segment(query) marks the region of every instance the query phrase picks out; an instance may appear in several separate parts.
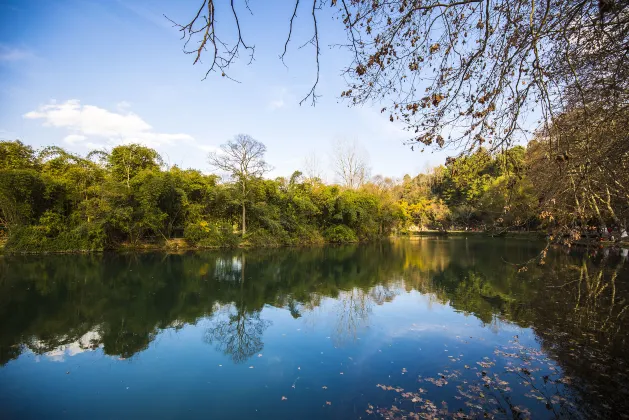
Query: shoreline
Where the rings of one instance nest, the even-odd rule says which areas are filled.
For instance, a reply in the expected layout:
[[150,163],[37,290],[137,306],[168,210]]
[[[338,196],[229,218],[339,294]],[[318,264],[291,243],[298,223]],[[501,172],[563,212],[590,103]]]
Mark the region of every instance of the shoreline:
[[[190,245],[183,239],[173,239],[166,243],[153,244],[148,242],[135,245],[122,245],[114,248],[106,249],[82,250],[65,250],[59,251],[53,250],[31,251],[8,251],[4,249],[4,243],[0,244],[0,255],[37,255],[60,254],[75,254],[79,255],[105,253],[110,252],[116,253],[135,252],[163,252],[171,254],[183,253],[193,251],[200,251],[268,249],[291,248],[305,248],[327,246],[334,246],[374,242],[385,239],[406,238],[411,239],[423,237],[438,237],[442,238],[455,237],[459,238],[468,236],[483,237],[490,239],[513,239],[542,241],[546,239],[547,233],[534,231],[524,232],[508,232],[498,235],[493,235],[489,232],[471,231],[423,231],[400,235],[394,235],[366,241],[340,242],[330,242],[258,246],[247,244],[240,244],[234,247],[222,246],[198,246]],[[615,248],[622,249],[629,248],[629,241],[580,241],[571,242],[570,247],[602,249],[607,248]],[[562,246],[567,246],[563,244],[555,244]]]

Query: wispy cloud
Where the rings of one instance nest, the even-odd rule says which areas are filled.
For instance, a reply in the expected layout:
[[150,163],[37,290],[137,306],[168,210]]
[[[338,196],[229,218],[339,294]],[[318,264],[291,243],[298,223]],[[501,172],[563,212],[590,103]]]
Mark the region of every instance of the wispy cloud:
[[270,110],[277,110],[285,107],[287,102],[286,101],[288,95],[288,91],[285,87],[281,87],[275,89],[272,95],[272,99],[268,102],[267,107]]
[[128,110],[131,106],[131,105],[129,102],[125,101],[121,101],[116,104],[116,108],[120,111],[124,111]]
[[159,27],[171,30],[173,25],[163,14],[157,13],[153,10],[148,8],[143,7],[137,4],[137,2],[130,1],[118,0],[118,3],[141,18]]
[[24,49],[11,47],[4,45],[0,45],[0,62],[15,62],[25,60],[35,56],[29,51]]
[[24,118],[31,119],[39,119],[44,121],[44,125],[67,129],[72,133],[63,140],[69,143],[83,142],[88,138],[105,139],[109,144],[138,143],[152,147],[179,142],[194,142],[192,136],[182,133],[171,134],[158,132],[149,124],[136,114],[126,110],[128,107],[119,107],[119,112],[113,112],[106,109],[91,105],[82,105],[79,100],[74,99],[59,103],[54,102],[41,106],[36,110],[24,114]]
[[70,134],[64,138],[64,142],[71,144],[79,143],[87,139],[87,137],[83,135],[77,134]]
[[274,110],[279,109],[285,106],[285,103],[283,99],[279,99],[277,100],[273,100],[269,102],[269,109]]
[[220,148],[216,146],[203,144],[199,144],[198,146],[197,144],[198,149],[209,153],[210,152],[215,152],[220,153],[221,149]]

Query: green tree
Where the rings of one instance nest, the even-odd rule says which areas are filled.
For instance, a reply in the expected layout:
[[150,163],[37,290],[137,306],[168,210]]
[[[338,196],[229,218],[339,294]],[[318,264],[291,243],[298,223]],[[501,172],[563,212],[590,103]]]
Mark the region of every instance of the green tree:
[[25,145],[19,140],[13,141],[0,141],[0,170],[21,169],[36,169],[39,163],[36,155],[32,147]]
[[210,164],[216,169],[225,172],[230,175],[239,186],[239,193],[242,212],[241,225],[243,238],[246,233],[246,204],[248,196],[250,192],[250,185],[252,181],[263,176],[263,174],[269,170],[269,165],[264,161],[264,156],[266,152],[266,146],[262,143],[254,139],[250,135],[239,134],[232,140],[220,146],[220,152],[213,152],[209,154],[208,159]]
[[111,150],[107,157],[107,165],[113,176],[117,181],[124,182],[129,190],[131,187],[131,179],[144,170],[157,170],[161,166],[163,162],[160,155],[154,150],[137,144],[131,144],[116,147]]

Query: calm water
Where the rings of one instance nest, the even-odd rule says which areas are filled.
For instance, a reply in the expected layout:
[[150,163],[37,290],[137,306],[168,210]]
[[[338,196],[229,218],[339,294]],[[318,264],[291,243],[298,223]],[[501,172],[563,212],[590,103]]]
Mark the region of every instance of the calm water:
[[485,417],[508,418],[627,418],[629,403],[629,265],[624,255],[551,250],[543,266],[533,265],[519,274],[512,264],[534,258],[543,244],[518,240],[466,238],[423,238],[354,246],[259,251],[174,254],[0,257],[0,418],[273,418],[277,419]]

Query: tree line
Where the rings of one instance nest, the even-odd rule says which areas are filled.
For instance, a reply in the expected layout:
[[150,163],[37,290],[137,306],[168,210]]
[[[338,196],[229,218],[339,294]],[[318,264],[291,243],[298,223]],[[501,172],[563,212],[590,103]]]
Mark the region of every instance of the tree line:
[[[495,154],[482,148],[467,156],[447,159],[445,163],[426,172],[398,180],[381,176],[368,177],[368,166],[352,146],[334,148],[339,183],[326,184],[310,170],[308,176],[297,170],[290,177],[264,178],[269,166],[264,159],[266,146],[247,135],[238,135],[207,158],[221,176],[175,166],[167,167],[156,150],[136,144],[118,146],[108,151],[95,150],[82,157],[55,146],[35,150],[19,141],[0,141],[0,222],[8,251],[51,251],[98,250],[151,245],[161,246],[184,241],[186,246],[201,247],[273,246],[364,241],[399,233],[428,229],[449,230],[453,229],[498,231],[546,229],[561,221],[581,230],[586,224],[622,223],[627,214],[627,200],[621,196],[624,186],[617,174],[610,173],[607,183],[589,184],[589,188],[605,201],[605,206],[596,207],[573,196],[552,191],[562,187],[560,173],[573,173],[572,162],[545,162],[550,159],[540,146],[544,139],[535,140],[526,148],[518,145]],[[556,196],[555,209],[549,209],[544,194]]]

